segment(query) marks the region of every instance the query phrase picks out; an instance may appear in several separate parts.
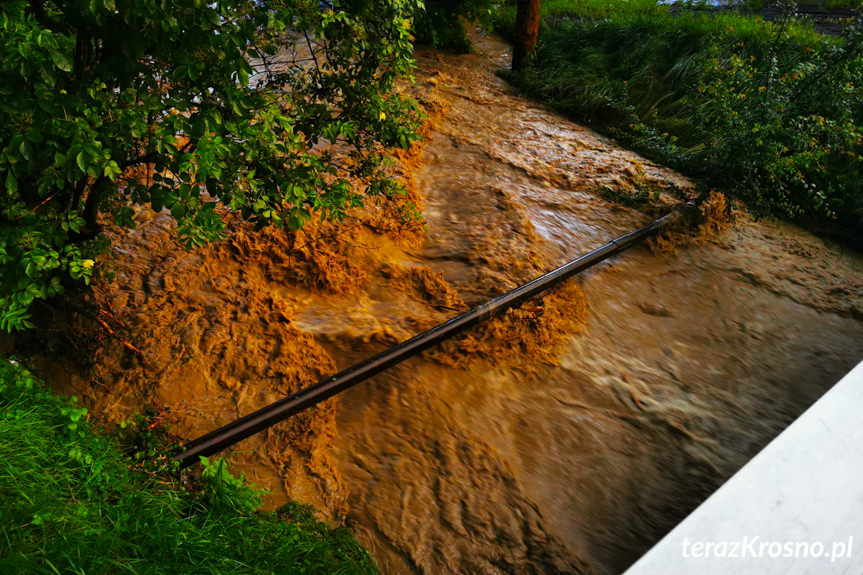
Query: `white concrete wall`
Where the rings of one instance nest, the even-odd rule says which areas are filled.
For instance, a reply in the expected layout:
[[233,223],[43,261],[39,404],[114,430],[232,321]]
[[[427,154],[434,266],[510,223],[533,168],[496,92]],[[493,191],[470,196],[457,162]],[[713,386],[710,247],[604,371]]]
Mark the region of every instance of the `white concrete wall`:
[[[627,571],[625,575],[801,575],[863,575],[863,366],[862,362],[837,384]],[[817,543],[823,544],[823,556],[813,557],[819,549]]]

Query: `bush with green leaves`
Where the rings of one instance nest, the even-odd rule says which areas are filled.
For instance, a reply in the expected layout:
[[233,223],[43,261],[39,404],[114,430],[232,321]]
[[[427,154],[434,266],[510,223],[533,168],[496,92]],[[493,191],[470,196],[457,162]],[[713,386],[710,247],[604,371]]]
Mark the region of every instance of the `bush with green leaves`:
[[180,487],[176,475],[154,473],[123,455],[116,439],[96,433],[85,409],[70,399],[47,392],[28,371],[4,358],[0,360],[0,494],[0,572],[54,575],[58,573],[82,573],[93,574],[138,573],[174,575],[184,573],[232,574],[270,573],[371,574],[377,571],[370,557],[344,528],[333,530],[315,519],[309,509],[292,502],[275,512],[254,512],[261,494],[229,472],[223,460],[206,461],[198,490]]
[[86,241],[99,233],[100,214],[110,215],[120,226],[132,226],[135,204],[171,211],[183,242],[190,247],[217,239],[224,230],[224,212],[233,211],[261,226],[271,224],[297,229],[311,217],[339,218],[365,201],[385,201],[401,192],[385,168],[388,148],[409,146],[416,137],[417,107],[393,90],[394,82],[413,66],[409,0],[336,0],[325,7],[313,0],[231,0],[215,3],[199,0],[11,0],[0,3],[0,329],[28,327],[28,310],[34,299],[51,297],[62,291],[65,278],[89,280],[96,262]]
[[815,219],[840,219],[849,228],[863,226],[863,81],[863,19],[851,23],[839,39],[823,37],[816,48],[801,47],[789,32],[790,16],[772,27],[767,49],[750,50],[744,40],[729,49],[727,40],[717,39],[701,59],[698,80],[690,97],[693,103],[693,124],[698,129],[703,145],[693,156],[691,161],[704,166],[727,182],[733,182],[750,205],[796,217]]

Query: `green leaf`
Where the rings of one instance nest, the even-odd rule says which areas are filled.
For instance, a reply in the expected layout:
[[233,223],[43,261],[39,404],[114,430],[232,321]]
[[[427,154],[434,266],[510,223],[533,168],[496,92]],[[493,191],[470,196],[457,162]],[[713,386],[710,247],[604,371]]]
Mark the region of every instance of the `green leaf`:
[[179,219],[186,215],[187,211],[186,205],[180,202],[177,202],[172,205],[170,210],[172,215],[175,219]]
[[6,189],[8,194],[14,196],[16,193],[18,188],[17,179],[10,169],[10,171],[8,171],[5,183]]
[[123,172],[119,167],[115,161],[112,160],[105,164],[104,171],[104,176],[108,177],[112,181],[116,181],[117,177]]
[[[23,141],[23,134],[15,134],[11,139],[9,143],[8,148],[10,151],[19,150],[21,145]],[[12,161],[10,157],[10,162]]]
[[72,60],[69,55],[63,52],[59,51],[52,51],[51,56],[53,63],[60,69],[66,72],[71,72],[73,68],[73,64]]
[[29,162],[32,158],[32,147],[29,141],[23,140],[20,147],[20,152],[23,157]]

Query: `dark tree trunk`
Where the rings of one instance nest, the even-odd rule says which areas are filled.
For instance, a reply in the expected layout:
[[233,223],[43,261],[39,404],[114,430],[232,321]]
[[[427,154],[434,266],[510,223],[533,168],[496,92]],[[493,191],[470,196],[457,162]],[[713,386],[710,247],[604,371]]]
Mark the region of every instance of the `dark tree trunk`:
[[98,223],[98,219],[100,203],[104,198],[106,190],[112,185],[110,180],[106,177],[101,177],[91,186],[87,196],[82,214],[85,224],[84,226],[78,233],[70,234],[70,238],[74,241],[85,241],[94,238],[100,233],[101,229]]
[[527,56],[534,51],[539,33],[540,7],[540,0],[518,0],[516,21],[515,42],[513,54],[512,69],[517,70],[521,69]]

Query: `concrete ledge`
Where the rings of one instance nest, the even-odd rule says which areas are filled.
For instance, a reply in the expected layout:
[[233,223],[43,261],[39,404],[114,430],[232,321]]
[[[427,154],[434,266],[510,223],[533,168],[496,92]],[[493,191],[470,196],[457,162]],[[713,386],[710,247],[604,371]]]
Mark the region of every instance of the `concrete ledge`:
[[811,407],[627,571],[625,575],[756,575],[861,575],[863,571],[863,366],[862,362]]

